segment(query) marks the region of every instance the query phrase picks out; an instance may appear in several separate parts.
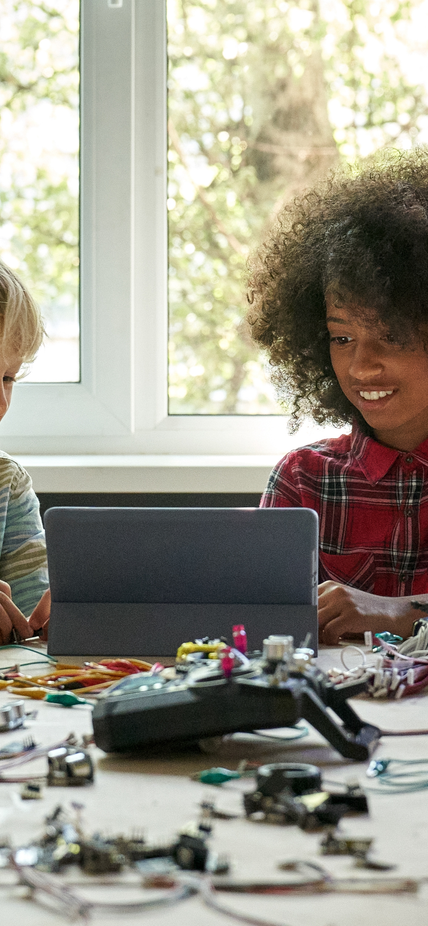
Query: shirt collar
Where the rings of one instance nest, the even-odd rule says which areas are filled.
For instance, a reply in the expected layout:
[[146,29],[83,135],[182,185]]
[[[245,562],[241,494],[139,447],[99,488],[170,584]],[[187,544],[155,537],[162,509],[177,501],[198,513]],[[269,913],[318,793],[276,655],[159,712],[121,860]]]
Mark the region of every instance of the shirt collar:
[[428,467],[428,439],[424,441],[410,453],[403,453],[402,451],[384,446],[365,433],[357,422],[353,423],[351,439],[351,453],[360,466],[370,484],[374,485],[383,478],[399,457],[411,456]]

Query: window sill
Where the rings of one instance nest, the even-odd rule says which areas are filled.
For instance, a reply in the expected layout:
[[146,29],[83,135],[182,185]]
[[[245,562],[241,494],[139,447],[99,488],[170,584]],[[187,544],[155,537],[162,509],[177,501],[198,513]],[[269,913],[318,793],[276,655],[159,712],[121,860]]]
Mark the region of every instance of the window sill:
[[50,493],[57,492],[141,492],[174,493],[184,492],[261,493],[265,486],[270,472],[279,457],[264,455],[12,455],[29,472],[36,492]]

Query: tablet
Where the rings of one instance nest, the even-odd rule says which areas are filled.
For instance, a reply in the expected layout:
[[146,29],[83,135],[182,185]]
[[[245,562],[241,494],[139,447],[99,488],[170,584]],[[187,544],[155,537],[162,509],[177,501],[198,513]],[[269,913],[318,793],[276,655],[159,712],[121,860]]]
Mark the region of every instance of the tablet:
[[52,598],[48,651],[53,656],[96,656],[173,657],[180,643],[197,639],[225,637],[232,645],[232,626],[244,624],[250,651],[261,649],[264,638],[271,634],[291,634],[297,646],[311,634],[311,647],[317,649],[318,516],[313,510],[302,508],[118,508],[60,507],[47,510],[45,520],[49,575]]

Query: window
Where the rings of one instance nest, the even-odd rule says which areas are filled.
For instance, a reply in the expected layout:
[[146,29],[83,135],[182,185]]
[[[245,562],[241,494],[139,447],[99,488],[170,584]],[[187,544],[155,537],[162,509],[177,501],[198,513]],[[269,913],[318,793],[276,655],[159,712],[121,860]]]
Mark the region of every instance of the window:
[[0,145],[0,252],[4,261],[23,277],[42,310],[48,335],[27,377],[32,381],[79,381],[79,252],[78,229],[79,192],[79,0],[51,0],[43,4],[34,0],[15,3],[10,0],[1,0],[0,35],[2,55],[0,78],[0,104],[1,122]]
[[[290,439],[284,415],[209,414],[207,403],[197,415],[177,403],[168,415],[167,382],[168,293],[167,288],[167,198],[174,199],[167,189],[167,124],[166,5],[160,0],[82,1],[81,10],[81,336],[81,382],[56,384],[18,383],[11,410],[2,425],[2,446],[12,453],[181,454],[279,454],[292,444],[303,443],[314,430],[310,425]],[[301,154],[296,159],[310,181],[314,148],[350,158],[385,143],[406,146],[427,138],[428,102],[424,62],[428,8],[426,0],[416,0],[412,3],[320,0],[321,21],[316,20],[317,5],[310,0],[269,0],[201,0],[185,3],[188,11],[199,7],[212,17],[215,6],[218,29],[227,22],[223,61],[232,65],[239,46],[250,45],[241,33],[250,27],[238,20],[245,10],[261,18],[257,31],[266,43],[266,55],[284,39],[279,27],[295,37],[290,45],[286,75],[270,71],[280,81],[293,80],[295,120],[301,115],[304,80],[315,79],[305,64],[313,58],[324,75],[330,135],[320,144],[295,143]],[[216,145],[230,144],[230,156],[241,160],[251,146],[240,133],[218,128]],[[259,137],[255,150],[259,166],[278,155],[274,137]],[[315,33],[322,36],[322,52],[312,44]],[[181,16],[179,0],[174,0],[177,16]],[[270,62],[259,57],[268,71]]]
[[243,274],[247,255],[282,204],[343,160],[351,161],[389,143],[404,148],[427,140],[426,32],[428,4],[414,0],[410,3],[331,0],[270,0],[168,0],[168,179],[170,351],[169,380],[169,414],[278,414],[279,410],[259,352],[253,346],[241,321],[245,310]]

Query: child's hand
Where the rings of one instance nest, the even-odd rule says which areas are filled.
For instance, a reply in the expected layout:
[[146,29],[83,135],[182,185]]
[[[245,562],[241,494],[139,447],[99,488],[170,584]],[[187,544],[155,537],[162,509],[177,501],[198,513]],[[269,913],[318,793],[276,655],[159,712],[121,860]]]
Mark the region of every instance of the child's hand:
[[25,638],[30,635],[28,622],[17,606],[12,602],[11,589],[7,582],[0,580],[0,645],[5,645],[12,641],[13,633],[14,629],[17,633],[20,638]]
[[336,645],[343,636],[358,636],[367,631],[374,633],[389,631],[406,638],[411,634],[414,621],[419,616],[411,606],[412,597],[391,598],[379,596],[328,580],[318,586],[318,606],[319,640],[323,644]]
[[47,641],[49,619],[50,615],[51,601],[50,589],[47,589],[40,601],[32,613],[29,619],[29,624],[34,634],[41,630],[40,637],[43,641]]

